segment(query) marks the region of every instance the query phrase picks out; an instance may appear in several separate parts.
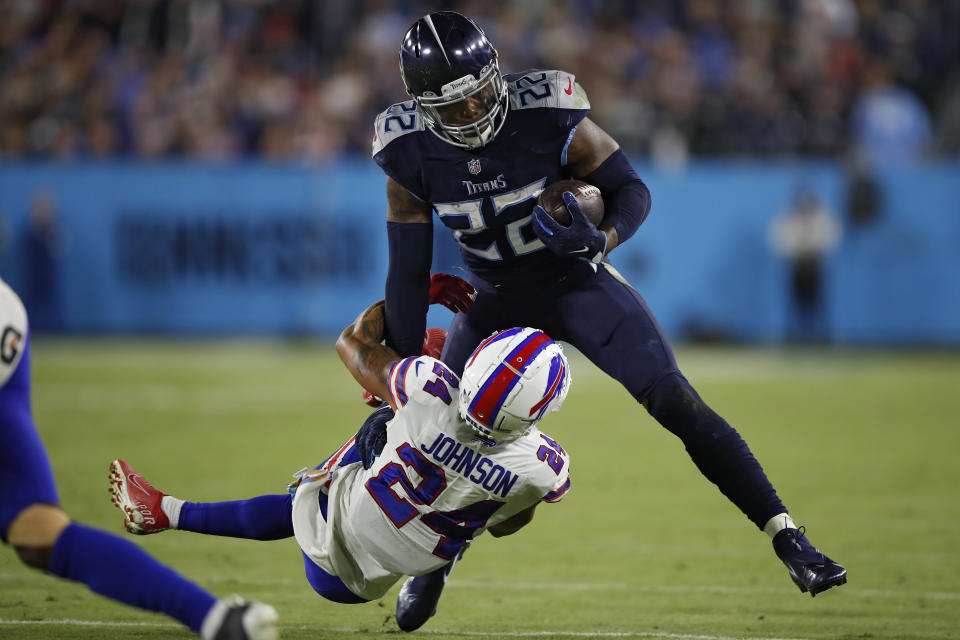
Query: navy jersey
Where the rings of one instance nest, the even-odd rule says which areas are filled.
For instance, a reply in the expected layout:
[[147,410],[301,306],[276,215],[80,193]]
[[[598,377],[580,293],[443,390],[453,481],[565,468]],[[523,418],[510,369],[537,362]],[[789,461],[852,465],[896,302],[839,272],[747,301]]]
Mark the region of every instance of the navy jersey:
[[479,278],[496,287],[527,285],[553,278],[569,269],[578,259],[559,257],[547,249],[531,229],[533,207],[544,186],[565,177],[566,149],[578,124],[589,112],[589,101],[573,75],[561,71],[533,70],[504,76],[509,90],[509,107],[504,126],[494,140],[480,149],[463,149],[445,142],[426,128],[414,100],[396,104],[377,116],[372,156],[386,173],[416,197],[431,204],[442,222],[454,232],[466,267]]

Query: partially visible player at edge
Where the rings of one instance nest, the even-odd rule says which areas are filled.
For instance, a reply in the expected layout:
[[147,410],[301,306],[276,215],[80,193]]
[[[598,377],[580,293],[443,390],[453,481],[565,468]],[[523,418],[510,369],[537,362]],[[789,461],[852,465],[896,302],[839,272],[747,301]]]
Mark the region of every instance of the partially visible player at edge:
[[0,539],[12,546],[26,565],[66,579],[83,583],[96,593],[135,607],[167,614],[208,640],[274,640],[277,636],[276,627],[277,615],[272,607],[258,603],[246,603],[235,597],[220,600],[151,557],[134,544],[110,534],[73,522],[61,508],[50,462],[34,423],[30,401],[30,366],[28,317],[20,299],[8,285],[0,280],[0,448]]
[[[569,367],[561,348],[539,329],[513,328],[489,337],[474,353],[461,381],[437,359],[445,337],[443,330],[430,331],[423,351],[430,354],[402,359],[383,343],[383,301],[369,307],[340,336],[336,349],[356,380],[371,392],[391,402],[373,413],[367,422],[386,425],[381,455],[364,458],[354,437],[312,471],[303,470],[286,493],[228,502],[190,503],[159,492],[122,459],[112,462],[114,502],[126,513],[125,525],[132,534],[148,534],[170,529],[262,540],[295,537],[301,550],[308,582],[322,597],[345,605],[377,600],[402,577],[448,570],[472,540],[488,529],[495,537],[512,534],[530,522],[539,502],[558,502],[570,488],[569,457],[561,446],[536,428],[540,419],[561,407],[571,382]],[[457,277],[448,277],[440,287],[449,291],[441,298],[469,306],[468,289]],[[411,630],[422,623],[407,615],[417,607],[400,608],[396,620],[401,629]],[[401,590],[401,602],[412,597]],[[148,521],[144,513],[161,515]]]
[[[399,53],[401,77],[412,99],[389,107],[376,118],[372,155],[387,176],[389,267],[386,289],[387,342],[402,355],[415,354],[424,328],[432,250],[433,212],[453,233],[478,295],[471,310],[454,318],[441,359],[457,374],[478,342],[495,329],[518,325],[540,326],[555,339],[569,342],[620,383],[669,431],[680,438],[699,470],[758,527],[770,536],[775,550],[801,591],[813,594],[846,582],[846,569],[820,553],[797,528],[745,441],[725,420],[709,408],[682,374],[658,323],[640,295],[606,261],[604,257],[634,234],[651,209],[650,193],[614,140],[587,117],[590,105],[584,90],[569,72],[536,69],[501,76],[497,52],[474,21],[454,12],[437,12],[417,20],[404,36]],[[534,203],[544,186],[571,176],[600,188],[607,212],[599,230],[587,221],[570,193],[563,195],[574,220],[569,227],[562,227]],[[439,575],[416,578],[406,589],[435,591]]]

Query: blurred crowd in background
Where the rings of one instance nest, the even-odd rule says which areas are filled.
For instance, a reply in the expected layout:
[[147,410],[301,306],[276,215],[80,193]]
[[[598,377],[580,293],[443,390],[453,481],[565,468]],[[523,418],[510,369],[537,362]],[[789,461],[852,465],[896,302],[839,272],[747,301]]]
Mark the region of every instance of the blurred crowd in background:
[[499,2],[441,2],[361,0],[0,0],[0,159],[106,157],[294,160],[320,163],[370,151],[373,118],[388,105],[407,99],[396,64],[400,38],[414,20],[432,10],[453,9],[476,19],[498,49],[504,73],[535,67],[562,69],[574,73],[592,100],[592,117],[633,154],[651,155],[656,162],[681,162],[688,156],[826,157],[862,149],[867,157],[888,162],[960,155],[960,0],[506,0]]

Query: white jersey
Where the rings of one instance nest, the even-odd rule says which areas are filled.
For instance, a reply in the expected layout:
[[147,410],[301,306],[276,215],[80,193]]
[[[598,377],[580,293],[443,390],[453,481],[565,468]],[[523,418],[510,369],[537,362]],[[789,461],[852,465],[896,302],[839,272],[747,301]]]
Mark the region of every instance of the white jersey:
[[19,363],[27,333],[27,315],[24,307],[18,296],[4,281],[0,279],[0,387],[3,387],[16,369]]
[[[293,522],[296,539],[306,555],[327,572],[338,576],[356,595],[371,600],[381,597],[401,576],[425,574],[451,561],[465,544],[487,529],[542,501],[558,502],[570,488],[569,457],[560,445],[534,428],[521,438],[492,447],[483,445],[458,415],[459,379],[437,360],[424,356],[399,360],[391,369],[389,392],[398,412],[388,425],[386,446],[368,471],[359,463],[337,466],[353,445],[352,439],[323,466],[333,471],[330,481],[301,483],[293,503]],[[326,519],[321,513],[317,495],[321,490],[328,494]]]

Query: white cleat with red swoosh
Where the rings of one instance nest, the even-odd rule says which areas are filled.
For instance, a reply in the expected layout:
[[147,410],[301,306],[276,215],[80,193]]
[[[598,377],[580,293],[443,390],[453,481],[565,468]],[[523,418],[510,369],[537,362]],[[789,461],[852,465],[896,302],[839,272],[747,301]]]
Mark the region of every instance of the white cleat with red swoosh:
[[160,505],[165,495],[147,482],[143,476],[122,459],[117,459],[110,463],[110,485],[111,501],[124,512],[125,518],[124,524],[127,531],[133,534],[142,535],[157,533],[170,528],[170,522]]

